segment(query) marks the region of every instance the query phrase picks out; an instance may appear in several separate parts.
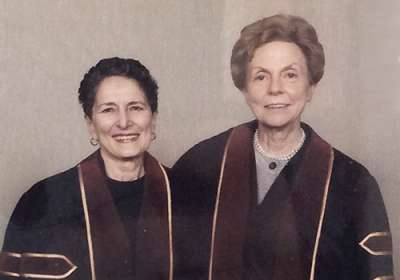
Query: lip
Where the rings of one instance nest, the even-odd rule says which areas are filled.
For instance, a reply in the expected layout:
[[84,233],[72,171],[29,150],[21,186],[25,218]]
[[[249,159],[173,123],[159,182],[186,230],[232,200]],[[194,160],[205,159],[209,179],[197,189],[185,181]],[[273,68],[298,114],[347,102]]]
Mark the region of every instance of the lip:
[[290,104],[284,103],[270,103],[272,104],[268,104],[264,106],[264,108],[269,109],[284,109],[290,106],[288,105]]
[[121,143],[128,143],[136,141],[139,138],[140,134],[138,133],[130,133],[124,134],[118,133],[120,134],[116,134],[112,135],[112,138],[118,142]]

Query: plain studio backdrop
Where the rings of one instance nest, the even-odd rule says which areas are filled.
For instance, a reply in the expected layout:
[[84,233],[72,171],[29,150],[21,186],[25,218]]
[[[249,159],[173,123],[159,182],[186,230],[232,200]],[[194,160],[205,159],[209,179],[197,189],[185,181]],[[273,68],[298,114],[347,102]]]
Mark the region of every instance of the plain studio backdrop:
[[229,64],[231,49],[242,27],[260,18],[278,13],[288,13],[302,16],[315,26],[326,53],[326,68],[325,75],[316,90],[313,101],[306,109],[304,120],[333,145],[365,165],[379,182],[389,215],[394,242],[396,276],[400,279],[400,178],[399,174],[400,158],[400,21],[399,17],[400,1],[350,0],[323,1],[317,0],[221,0],[115,1],[46,0],[28,1],[0,0],[0,196],[0,237],[1,241],[11,212],[22,193],[39,180],[71,167],[93,151],[77,99],[77,90],[84,73],[101,58],[116,56],[137,58],[147,66],[160,84],[160,101],[156,140],[152,147],[152,153],[166,165],[172,165],[185,150],[202,139],[252,118],[239,91],[234,88],[230,75]]

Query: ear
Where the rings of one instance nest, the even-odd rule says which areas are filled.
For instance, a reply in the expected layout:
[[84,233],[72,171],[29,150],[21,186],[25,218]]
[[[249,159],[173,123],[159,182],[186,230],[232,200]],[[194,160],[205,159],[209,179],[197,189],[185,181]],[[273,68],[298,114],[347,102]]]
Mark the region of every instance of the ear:
[[90,136],[96,140],[98,140],[98,136],[95,129],[93,122],[88,116],[85,116],[85,120],[89,134],[90,134]]
[[307,95],[307,102],[311,102],[312,98],[313,97],[316,85],[311,85],[308,90]]

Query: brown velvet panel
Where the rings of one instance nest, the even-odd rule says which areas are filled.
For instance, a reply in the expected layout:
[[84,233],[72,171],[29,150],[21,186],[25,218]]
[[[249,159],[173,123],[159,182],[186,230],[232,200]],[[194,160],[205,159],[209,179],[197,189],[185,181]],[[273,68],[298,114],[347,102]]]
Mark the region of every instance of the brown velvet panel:
[[[280,175],[275,182],[273,188],[290,190],[287,197],[279,206],[279,216],[275,220],[279,223],[279,227],[275,235],[276,239],[271,248],[271,254],[275,255],[271,274],[274,279],[290,279],[288,275],[297,275],[297,279],[309,279],[312,263],[313,254],[319,225],[331,154],[331,147],[317,135],[313,133],[304,149],[304,156],[290,187],[286,186],[289,182]],[[227,143],[226,161],[224,166],[219,199],[216,205],[217,216],[214,241],[211,278],[220,280],[229,279],[240,279],[242,271],[242,253],[247,231],[249,210],[251,198],[250,193],[252,187],[255,183],[254,154],[252,142],[254,131],[254,123],[249,123],[234,128]]]
[[87,202],[89,218],[89,222],[91,226],[91,233],[93,244],[93,250],[95,269],[97,280],[107,279],[111,279],[115,273],[119,273],[132,265],[126,265],[131,262],[131,255],[129,242],[125,229],[119,216],[111,195],[106,184],[104,171],[101,161],[99,151],[89,157],[80,164],[82,173]]
[[0,274],[28,277],[33,277],[33,276],[41,278],[57,277],[62,278],[66,277],[76,269],[76,266],[68,260],[65,256],[50,254],[33,254],[29,253],[25,254],[17,254],[5,252],[0,254]]
[[170,244],[170,238],[171,236],[169,220],[170,216],[168,204],[168,183],[158,163],[150,154],[146,154],[144,163],[146,172],[145,191],[142,204],[141,217],[139,221],[136,260],[136,277],[139,279],[169,279],[172,273],[170,265],[172,264],[172,244]]
[[[145,153],[144,168],[146,173],[145,186],[141,212],[137,229],[136,252],[131,252],[128,237],[118,214],[110,193],[106,186],[104,170],[98,151],[81,163],[82,172],[87,200],[93,247],[95,269],[97,280],[112,279],[117,275],[123,275],[128,278],[150,279],[168,279],[170,271],[170,266],[172,255],[169,244],[169,229],[168,184],[159,164],[150,154]],[[126,271],[134,266],[136,271]],[[135,267],[133,263],[133,253],[135,260]]]
[[250,196],[250,185],[252,178],[250,165],[254,160],[254,155],[251,143],[252,135],[250,127],[243,125],[233,130],[228,141],[228,145],[226,153],[226,159],[220,190],[220,198],[218,204],[218,211],[215,229],[215,244],[213,250],[212,279],[239,279],[241,275],[243,248],[243,243],[245,240],[247,219],[249,210]]
[[[321,216],[321,212],[329,167],[331,152],[331,147],[315,134],[311,134],[311,138],[305,147],[303,152],[304,156],[299,164],[299,168],[294,181],[288,203],[285,206],[281,220],[281,225],[279,231],[276,250],[281,252],[277,256],[274,267],[274,275],[273,279],[290,279],[287,275],[297,275],[295,279],[309,279],[312,265],[313,252],[316,245],[316,240],[318,228]],[[290,270],[286,269],[290,266]]]
[[19,274],[20,273],[19,268],[20,263],[21,255],[18,254],[18,255],[6,252],[1,252],[0,255],[0,273],[15,273]]

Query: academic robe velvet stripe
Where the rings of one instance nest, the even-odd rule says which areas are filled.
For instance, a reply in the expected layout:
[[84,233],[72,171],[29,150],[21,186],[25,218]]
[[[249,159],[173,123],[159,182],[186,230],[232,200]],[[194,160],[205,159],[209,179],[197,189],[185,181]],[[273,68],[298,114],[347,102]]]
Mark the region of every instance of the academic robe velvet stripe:
[[[242,125],[233,129],[228,139],[224,156],[223,165],[221,169],[220,184],[215,208],[213,235],[211,252],[210,273],[209,279],[237,279],[242,269],[242,250],[246,234],[244,225],[247,224],[250,202],[250,191],[255,178],[254,157],[254,151],[252,145],[254,130],[247,125]],[[333,158],[333,153],[330,145],[320,139],[314,139],[312,144],[308,146],[305,152],[308,156],[299,170],[299,180],[294,182],[293,194],[290,198],[289,207],[283,211],[281,221],[281,230],[277,233],[279,237],[276,250],[280,250],[289,245],[287,241],[298,234],[298,226],[307,225],[302,233],[306,239],[306,244],[299,252],[301,256],[285,255],[279,255],[274,268],[274,279],[284,279],[288,266],[304,275],[298,279],[314,279],[315,256],[317,251],[320,232],[325,209],[325,204],[332,166]],[[285,181],[278,181],[278,184],[285,184]],[[297,263],[292,260],[298,256]],[[304,208],[305,203],[308,207]],[[274,186],[279,188],[283,186]]]
[[238,126],[195,145],[177,161],[172,170],[174,181],[174,212],[175,254],[176,260],[175,279],[222,280],[229,279],[252,280],[266,279],[281,280],[340,280],[389,279],[393,275],[390,232],[384,205],[376,182],[363,166],[333,148],[321,138],[306,124],[301,124],[306,133],[306,140],[302,148],[288,163],[273,183],[261,204],[257,204],[257,181],[253,141],[257,122],[253,121]]
[[[39,183],[39,187],[34,189],[33,193],[39,192],[40,196],[27,193],[31,203],[39,203],[36,198],[43,197],[59,197],[51,192],[58,188],[56,182],[62,182],[70,187],[58,203],[61,209],[66,208],[65,214],[53,214],[57,216],[71,215],[75,225],[81,225],[74,229],[67,225],[62,225],[73,233],[55,231],[50,227],[40,228],[40,232],[36,232],[35,220],[30,227],[35,227],[30,231],[28,227],[20,233],[26,235],[19,239],[10,228],[10,232],[4,246],[8,251],[0,254],[0,279],[10,279],[5,277],[26,277],[42,279],[90,279],[95,280],[118,279],[173,279],[172,268],[173,264],[172,243],[171,199],[169,182],[165,170],[150,154],[146,153],[144,159],[144,169],[146,173],[144,194],[137,229],[136,252],[132,252],[126,230],[119,216],[111,195],[107,187],[104,166],[98,150],[79,164],[77,168]],[[52,236],[47,245],[37,239],[44,233]],[[21,204],[15,212],[14,219],[26,219],[17,215],[25,205]],[[51,224],[46,218],[40,217],[40,222],[45,221]],[[51,216],[51,213],[44,212],[43,217]],[[52,244],[52,240],[56,240],[59,246]],[[46,205],[46,211],[51,211],[50,206]],[[9,252],[14,248],[16,252]],[[58,254],[51,253],[56,250]],[[27,208],[34,206],[29,204]],[[57,207],[54,212],[59,211]]]

